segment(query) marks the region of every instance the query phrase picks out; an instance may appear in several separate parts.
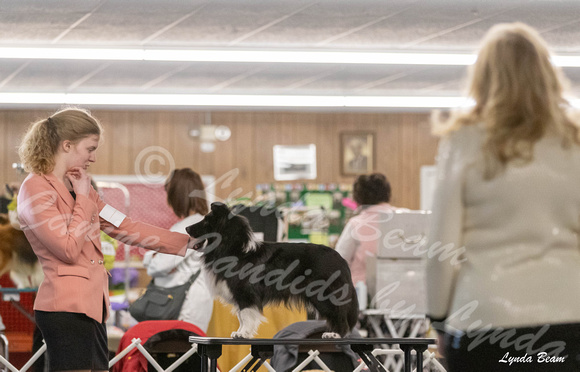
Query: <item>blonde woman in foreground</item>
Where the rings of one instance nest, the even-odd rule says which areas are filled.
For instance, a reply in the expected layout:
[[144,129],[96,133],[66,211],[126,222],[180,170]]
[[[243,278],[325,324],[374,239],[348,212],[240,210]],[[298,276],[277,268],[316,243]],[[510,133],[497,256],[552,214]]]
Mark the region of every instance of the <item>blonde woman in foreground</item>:
[[563,98],[563,79],[551,62],[547,46],[535,29],[520,23],[495,25],[485,36],[475,64],[470,71],[469,94],[476,104],[467,111],[454,113],[445,122],[435,117],[434,132],[442,136],[437,161],[438,173],[429,245],[440,244],[463,254],[459,260],[441,255],[429,259],[427,276],[429,316],[440,333],[439,348],[446,356],[450,371],[580,371],[580,249],[579,245],[580,219],[580,146],[579,127],[570,115],[568,102]]

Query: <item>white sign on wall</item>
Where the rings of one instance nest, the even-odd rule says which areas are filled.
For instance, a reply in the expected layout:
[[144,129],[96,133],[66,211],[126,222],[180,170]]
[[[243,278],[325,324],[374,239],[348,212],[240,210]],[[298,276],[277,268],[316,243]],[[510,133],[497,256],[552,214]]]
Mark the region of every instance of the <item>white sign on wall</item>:
[[310,179],[316,179],[317,175],[316,162],[316,145],[310,144],[308,145],[293,145],[289,146],[283,145],[276,145],[273,147],[274,165],[274,176],[275,180],[287,180]]

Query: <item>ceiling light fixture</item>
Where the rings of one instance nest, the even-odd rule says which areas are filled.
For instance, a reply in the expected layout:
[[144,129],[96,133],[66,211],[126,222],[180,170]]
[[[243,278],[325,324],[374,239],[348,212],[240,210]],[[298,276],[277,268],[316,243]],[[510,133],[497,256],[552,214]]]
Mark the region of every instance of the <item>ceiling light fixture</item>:
[[103,48],[42,48],[20,47],[0,47],[0,59],[49,59],[72,60],[117,60],[152,61],[207,62],[243,62],[266,63],[317,63],[340,64],[388,64],[443,65],[471,65],[476,59],[474,54],[416,53],[322,51],[287,51],[265,50],[214,50],[164,49],[125,49]]
[[323,96],[273,95],[213,95],[179,94],[101,94],[47,93],[18,93],[0,93],[0,105],[65,105],[69,104],[78,105],[129,106],[144,106],[199,107],[210,106],[233,107],[248,107],[331,108],[450,108],[470,105],[470,101],[464,97],[369,96]]
[[[24,47],[0,47],[0,59],[49,59],[72,60],[121,60],[144,61],[212,62],[222,62],[287,63],[317,63],[340,64],[375,64],[450,65],[465,66],[473,64],[476,59],[476,54],[462,53],[380,52],[340,51],[299,51],[277,50],[222,50],[200,49],[159,49],[125,48]],[[580,67],[580,55],[554,55],[553,62],[560,67]]]
[[[189,94],[101,94],[79,93],[29,93],[16,92],[12,93],[0,93],[0,106],[76,105],[89,105],[114,107],[125,106],[178,107],[188,108],[207,107],[250,107],[257,108],[261,107],[310,108],[347,108],[380,109],[408,108],[412,109],[459,108],[473,106],[473,101],[469,98],[458,96],[439,97],[435,96],[363,96],[269,95],[217,95]],[[580,99],[574,98],[569,98],[570,105],[580,109]]]

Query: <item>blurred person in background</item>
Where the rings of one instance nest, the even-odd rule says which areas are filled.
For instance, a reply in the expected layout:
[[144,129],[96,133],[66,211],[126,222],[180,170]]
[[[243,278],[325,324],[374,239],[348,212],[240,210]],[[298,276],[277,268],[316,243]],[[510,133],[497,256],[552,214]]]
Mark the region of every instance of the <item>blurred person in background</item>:
[[356,215],[349,220],[338,239],[335,249],[349,264],[354,285],[361,282],[366,284],[366,267],[367,257],[376,256],[378,247],[377,243],[380,238],[377,228],[378,224],[388,219],[389,214],[398,209],[390,204],[391,194],[391,186],[385,175],[377,173],[366,175],[361,175],[357,177],[353,185],[353,198],[357,205]]
[[[183,168],[173,170],[166,182],[165,187],[167,194],[167,200],[175,215],[182,219],[169,229],[187,235],[185,228],[202,220],[208,212],[208,208],[204,185],[199,174],[189,168]],[[153,277],[155,285],[166,288],[181,285],[187,282],[193,273],[199,271],[202,267],[200,252],[190,250],[185,257],[181,257],[149,251],[145,255],[143,261],[149,275]],[[190,287],[180,313],[178,319],[195,325],[206,333],[211,318],[213,307],[213,296],[208,286],[205,275],[201,273]]]

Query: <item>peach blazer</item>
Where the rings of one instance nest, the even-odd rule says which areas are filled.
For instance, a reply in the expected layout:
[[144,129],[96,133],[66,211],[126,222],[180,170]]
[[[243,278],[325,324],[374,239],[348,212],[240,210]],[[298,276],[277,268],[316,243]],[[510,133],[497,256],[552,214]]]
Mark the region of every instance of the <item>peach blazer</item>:
[[[108,273],[103,264],[103,255],[101,251],[100,230],[126,244],[133,245],[166,253],[184,256],[187,248],[188,236],[140,222],[133,221],[127,217],[116,227],[98,215],[106,205],[92,188],[89,196],[77,195],[75,200],[63,183],[59,182],[54,175],[44,175],[30,174],[22,184],[18,197],[18,214],[22,228],[41,264],[45,278],[39,287],[34,306],[34,310],[83,313],[99,322],[108,317],[109,300],[108,291]],[[107,314],[103,316],[103,300]]]

